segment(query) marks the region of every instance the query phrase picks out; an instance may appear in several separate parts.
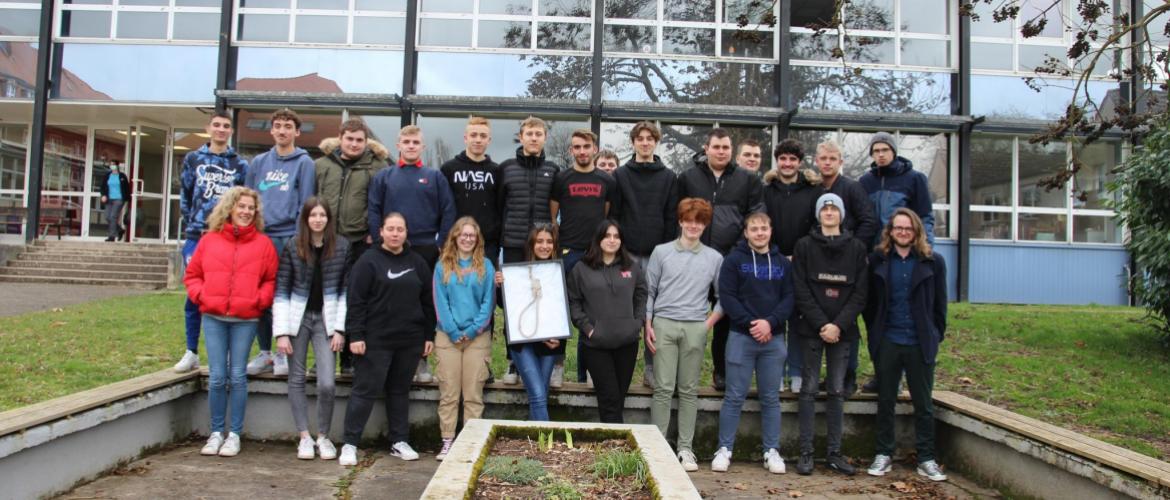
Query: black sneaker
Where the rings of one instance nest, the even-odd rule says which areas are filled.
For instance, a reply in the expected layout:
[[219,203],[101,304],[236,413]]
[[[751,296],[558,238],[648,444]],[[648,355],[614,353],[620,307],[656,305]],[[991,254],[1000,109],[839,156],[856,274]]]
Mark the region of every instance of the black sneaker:
[[812,454],[801,454],[798,460],[796,468],[797,473],[801,475],[811,475],[814,469],[814,462]]
[[862,392],[874,394],[878,393],[878,383],[876,378],[872,378],[862,386]]
[[848,476],[853,476],[856,472],[855,468],[850,464],[846,458],[839,454],[830,454],[827,460],[827,468]]
[[713,374],[713,383],[714,389],[721,392],[725,390],[725,381],[723,376],[718,374]]

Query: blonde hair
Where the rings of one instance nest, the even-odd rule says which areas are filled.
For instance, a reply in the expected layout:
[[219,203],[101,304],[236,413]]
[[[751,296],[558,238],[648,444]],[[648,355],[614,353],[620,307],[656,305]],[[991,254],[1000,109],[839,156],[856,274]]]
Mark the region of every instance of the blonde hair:
[[[477,234],[475,247],[472,252],[472,268],[480,280],[484,278],[486,271],[484,260],[484,240],[479,225],[472,216],[465,216],[456,220],[448,234],[441,253],[439,260],[443,267],[442,284],[449,284],[452,276],[459,268],[459,253],[457,243],[463,227],[472,226]],[[459,271],[458,281],[462,282],[463,273]]]
[[408,125],[400,128],[399,136],[416,136],[422,134],[421,128],[415,125]]
[[914,211],[904,207],[900,207],[895,210],[886,226],[882,230],[880,242],[877,247],[878,251],[888,255],[893,249],[895,244],[891,233],[894,225],[894,220],[899,216],[905,216],[910,219],[915,235],[911,245],[912,250],[917,254],[923,257],[932,257],[932,249],[928,242],[924,226],[919,217]]
[[830,139],[825,141],[818,144],[816,148],[817,152],[823,151],[831,153],[836,153],[840,158],[842,155],[842,151],[840,145],[834,140]]
[[489,120],[487,118],[480,116],[473,115],[469,117],[467,124],[469,126],[473,125],[477,125],[490,126]]
[[263,231],[264,227],[260,195],[256,191],[244,186],[235,186],[228,190],[220,199],[207,219],[207,227],[209,232],[217,232],[221,230],[224,224],[231,220],[231,211],[239,200],[244,197],[251,197],[255,202],[255,212],[253,224],[258,231]]
[[542,119],[531,115],[520,123],[520,133],[522,134],[525,129],[530,128],[534,128],[538,127],[547,132],[548,128],[546,122]]

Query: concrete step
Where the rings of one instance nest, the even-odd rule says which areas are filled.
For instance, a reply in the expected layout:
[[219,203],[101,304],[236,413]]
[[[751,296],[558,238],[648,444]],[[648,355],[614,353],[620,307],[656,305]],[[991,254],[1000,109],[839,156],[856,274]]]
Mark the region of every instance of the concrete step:
[[137,262],[113,263],[102,261],[87,262],[46,260],[12,260],[7,263],[7,267],[27,269],[76,269],[90,271],[130,272],[153,273],[166,273],[169,268],[165,263],[150,265]]
[[168,251],[178,248],[178,244],[136,243],[114,242],[92,241],[63,241],[38,239],[34,241],[33,246],[37,247],[48,248],[96,249],[95,250],[110,248],[124,248],[131,247],[146,250],[151,250]]
[[23,252],[8,262],[27,261],[40,261],[63,262],[78,266],[85,266],[91,264],[127,264],[151,266],[161,265],[165,267],[168,263],[168,258],[164,256],[101,255],[78,253],[48,252]]
[[49,254],[85,255],[96,256],[130,256],[145,257],[166,258],[172,252],[153,250],[141,250],[128,246],[120,248],[102,249],[94,249],[90,250],[75,248],[52,248],[31,246],[24,249],[24,253]]
[[3,267],[0,271],[0,275],[11,276],[34,276],[68,278],[122,280],[145,281],[156,281],[165,286],[167,282],[167,272],[136,272],[114,271],[85,270],[74,267],[60,268],[49,268],[39,267],[35,268]]
[[130,280],[87,278],[80,278],[45,276],[31,276],[9,275],[0,274],[0,282],[41,283],[72,284],[103,285],[141,289],[156,290],[166,288],[165,279],[163,282],[142,280]]

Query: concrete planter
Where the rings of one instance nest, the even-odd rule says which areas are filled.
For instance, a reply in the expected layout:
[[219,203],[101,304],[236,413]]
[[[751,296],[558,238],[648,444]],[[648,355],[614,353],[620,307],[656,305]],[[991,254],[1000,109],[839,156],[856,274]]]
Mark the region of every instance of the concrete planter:
[[469,498],[474,491],[482,464],[494,444],[497,433],[507,429],[548,429],[578,431],[610,431],[618,435],[625,434],[631,437],[645,460],[650,472],[649,486],[653,497],[657,499],[699,499],[700,495],[676,458],[671,448],[655,426],[636,424],[611,424],[576,422],[535,422],[508,420],[488,420],[478,419],[470,421],[459,435],[450,452],[432,478],[421,498],[426,499],[442,499]]

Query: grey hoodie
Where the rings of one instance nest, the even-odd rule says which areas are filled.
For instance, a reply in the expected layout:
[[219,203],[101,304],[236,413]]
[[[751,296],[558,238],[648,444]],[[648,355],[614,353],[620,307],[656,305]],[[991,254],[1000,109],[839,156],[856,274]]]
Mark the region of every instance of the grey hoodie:
[[259,192],[266,234],[272,237],[291,237],[296,233],[298,216],[303,203],[315,194],[316,175],[313,161],[305,150],[299,147],[287,156],[279,156],[275,147],[253,158],[245,182],[247,186]]

